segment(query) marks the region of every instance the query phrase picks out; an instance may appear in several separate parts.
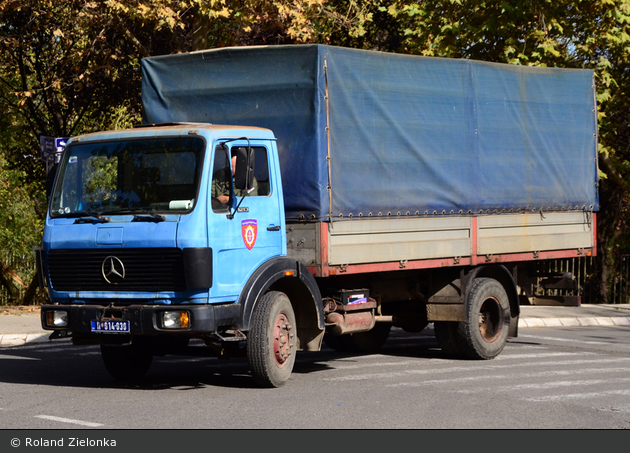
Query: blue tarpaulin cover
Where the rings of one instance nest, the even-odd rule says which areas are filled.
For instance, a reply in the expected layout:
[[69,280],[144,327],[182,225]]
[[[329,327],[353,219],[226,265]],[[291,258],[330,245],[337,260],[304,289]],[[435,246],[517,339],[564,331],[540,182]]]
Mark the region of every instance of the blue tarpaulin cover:
[[422,57],[318,45],[289,45],[227,48],[191,53],[147,58],[142,61],[142,97],[145,123],[186,121],[257,126],[272,129],[278,139],[287,219],[345,219],[371,216],[437,214],[553,210],[598,210],[597,122],[593,72],[589,70],[538,68],[456,59]]

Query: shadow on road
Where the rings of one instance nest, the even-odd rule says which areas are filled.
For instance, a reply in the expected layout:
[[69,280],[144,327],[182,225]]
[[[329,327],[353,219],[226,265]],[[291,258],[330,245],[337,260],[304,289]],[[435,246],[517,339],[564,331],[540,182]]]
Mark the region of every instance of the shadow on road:
[[[8,383],[70,387],[154,390],[173,389],[185,391],[203,388],[208,386],[230,388],[256,388],[250,373],[246,358],[236,358],[225,360],[212,357],[167,356],[155,357],[148,373],[142,380],[136,383],[121,382],[110,376],[103,364],[98,346],[73,346],[69,343],[23,346],[0,349],[0,382]],[[440,350],[431,330],[412,334],[393,331],[387,342],[377,354],[383,356],[429,359],[449,359]],[[336,364],[357,361],[367,354],[345,353],[332,350],[324,345],[320,352],[298,352],[293,373],[297,375],[316,373],[335,369]]]

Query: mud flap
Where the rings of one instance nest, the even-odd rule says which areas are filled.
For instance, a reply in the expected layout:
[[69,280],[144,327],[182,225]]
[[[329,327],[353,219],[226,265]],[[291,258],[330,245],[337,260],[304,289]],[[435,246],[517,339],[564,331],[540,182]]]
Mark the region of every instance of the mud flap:
[[510,324],[508,333],[508,337],[511,337],[516,338],[518,335],[518,330],[519,316],[515,316],[517,317],[511,317],[510,320]]

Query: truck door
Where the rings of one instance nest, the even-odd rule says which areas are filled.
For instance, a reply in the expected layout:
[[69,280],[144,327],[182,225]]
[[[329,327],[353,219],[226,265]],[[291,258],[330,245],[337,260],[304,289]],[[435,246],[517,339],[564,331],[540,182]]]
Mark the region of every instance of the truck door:
[[249,143],[237,141],[227,143],[228,146],[216,145],[214,153],[211,188],[212,209],[208,210],[209,238],[214,257],[214,275],[211,299],[218,297],[220,301],[238,296],[243,285],[254,270],[265,261],[282,254],[283,247],[281,223],[283,219],[278,187],[279,181],[275,181],[269,165],[269,143],[252,141],[249,145],[253,148],[255,156],[254,177],[254,190],[248,193],[238,190],[234,191],[232,165],[235,160],[232,155],[238,147],[247,147]]

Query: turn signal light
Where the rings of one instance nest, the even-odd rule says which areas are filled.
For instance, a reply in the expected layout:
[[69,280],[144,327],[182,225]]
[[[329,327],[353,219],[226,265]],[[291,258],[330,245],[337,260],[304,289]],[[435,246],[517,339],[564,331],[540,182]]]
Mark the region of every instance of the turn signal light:
[[47,326],[52,327],[68,327],[68,315],[67,311],[57,310],[47,311],[46,318],[46,322]]
[[162,324],[163,328],[170,329],[184,329],[189,328],[190,324],[190,317],[188,311],[164,311],[162,314]]

